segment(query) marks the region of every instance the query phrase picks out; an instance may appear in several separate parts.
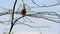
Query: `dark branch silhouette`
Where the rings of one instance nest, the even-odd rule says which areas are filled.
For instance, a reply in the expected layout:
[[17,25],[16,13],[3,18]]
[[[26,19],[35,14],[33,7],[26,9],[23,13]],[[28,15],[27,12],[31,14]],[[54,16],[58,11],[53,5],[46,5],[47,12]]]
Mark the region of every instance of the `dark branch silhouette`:
[[11,23],[11,27],[9,33],[10,34],[10,32],[11,32],[14,25],[13,26],[14,22],[13,23],[14,19],[14,14],[15,8],[17,1],[18,0],[15,0],[14,6],[13,7],[12,16]]

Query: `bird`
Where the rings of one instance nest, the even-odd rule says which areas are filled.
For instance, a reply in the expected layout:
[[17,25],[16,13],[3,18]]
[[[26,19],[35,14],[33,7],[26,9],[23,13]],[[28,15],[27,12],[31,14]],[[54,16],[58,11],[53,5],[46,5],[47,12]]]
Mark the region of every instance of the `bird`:
[[21,4],[20,11],[20,12],[24,17],[26,14],[26,9],[24,4]]

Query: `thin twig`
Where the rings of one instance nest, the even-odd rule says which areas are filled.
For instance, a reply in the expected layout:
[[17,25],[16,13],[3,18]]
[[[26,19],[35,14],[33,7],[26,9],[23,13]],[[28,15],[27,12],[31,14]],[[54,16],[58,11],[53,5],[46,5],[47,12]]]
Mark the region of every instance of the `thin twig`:
[[[46,7],[50,7],[60,5],[60,3],[58,3],[46,6],[46,5],[41,6],[37,4],[34,0],[31,0],[34,4],[38,6],[38,7],[35,8],[42,7],[42,8]],[[31,7],[29,8],[33,8],[35,7]],[[27,4],[26,5],[29,7]]]
[[24,17],[25,16],[22,16],[20,17],[14,21],[14,24],[20,19]]
[[31,21],[32,20],[26,17],[25,18],[31,22],[29,23],[33,23],[35,22]]

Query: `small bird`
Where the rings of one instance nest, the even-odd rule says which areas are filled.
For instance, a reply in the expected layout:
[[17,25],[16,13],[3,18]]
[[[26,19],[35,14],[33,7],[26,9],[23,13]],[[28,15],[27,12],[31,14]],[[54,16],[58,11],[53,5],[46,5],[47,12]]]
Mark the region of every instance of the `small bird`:
[[22,4],[20,8],[21,13],[20,11],[20,13],[24,16],[26,15],[26,9],[24,4]]

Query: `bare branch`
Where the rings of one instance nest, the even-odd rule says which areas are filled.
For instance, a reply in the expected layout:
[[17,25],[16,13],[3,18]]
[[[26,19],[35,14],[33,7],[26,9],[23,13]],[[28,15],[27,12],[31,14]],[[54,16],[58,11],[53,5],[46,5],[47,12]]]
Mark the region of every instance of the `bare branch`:
[[[35,15],[41,14],[46,15],[55,15],[56,17],[57,13],[53,12],[49,12],[43,11],[45,12],[35,12],[37,13],[34,12]],[[7,12],[0,13],[1,16],[7,14],[12,14],[12,11],[10,10]],[[16,12],[18,11],[14,12],[16,14],[20,14],[20,12]]]
[[29,16],[31,15],[33,18],[33,16],[42,15],[51,15],[55,16],[60,15],[54,12],[48,12],[44,11],[46,12],[38,12],[31,14],[25,14]]
[[2,12],[4,13],[0,13],[0,16],[7,15],[9,13],[7,12]]
[[[55,22],[59,22],[60,24],[60,21],[58,20],[52,19],[52,17],[42,15],[39,13],[38,12],[36,16],[36,14],[26,14],[26,16],[29,16],[39,18],[47,19],[47,20]],[[56,16],[59,18],[57,14]],[[39,14],[40,15],[38,15],[38,14]]]
[[26,4],[25,5],[30,8],[39,8],[42,7],[40,8],[49,7],[60,5],[60,3],[53,4],[51,5],[47,5],[49,6],[45,5],[41,6],[37,4],[36,3],[34,0],[31,0],[34,4],[38,6],[38,7],[31,7]]
[[25,25],[31,28],[43,28],[48,27],[49,29],[49,26],[40,26],[38,27],[29,25],[29,24],[19,22],[21,23],[19,24]]
[[13,23],[14,19],[14,14],[15,8],[17,1],[18,0],[15,0],[14,6],[13,7],[12,16],[11,23],[11,27],[9,33],[10,34],[10,32],[11,32],[14,25],[14,21]]
[[24,17],[25,16],[22,16],[20,17],[14,21],[14,24],[20,19]]
[[59,0],[56,0],[59,4],[60,2]]
[[[13,24],[16,25],[20,24],[25,25],[31,28],[49,28],[49,26],[34,26],[24,23],[23,23],[19,21],[16,21],[20,23],[17,23]],[[12,23],[3,23],[6,22],[11,22],[9,21],[2,21],[0,22],[4,22],[0,24],[5,24],[8,25]]]
[[31,21],[32,20],[27,17],[25,17],[26,19],[30,21],[31,22],[29,23],[33,23],[35,22]]
[[11,9],[3,8],[5,7],[0,7],[1,8],[5,10],[9,10]]
[[[60,21],[50,18],[47,16],[41,16],[43,17],[39,17],[50,21],[52,21],[58,23],[60,23]],[[60,19],[59,18],[59,20],[60,20]]]

